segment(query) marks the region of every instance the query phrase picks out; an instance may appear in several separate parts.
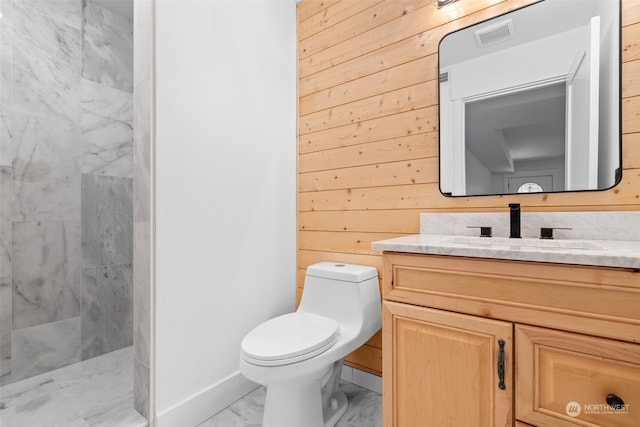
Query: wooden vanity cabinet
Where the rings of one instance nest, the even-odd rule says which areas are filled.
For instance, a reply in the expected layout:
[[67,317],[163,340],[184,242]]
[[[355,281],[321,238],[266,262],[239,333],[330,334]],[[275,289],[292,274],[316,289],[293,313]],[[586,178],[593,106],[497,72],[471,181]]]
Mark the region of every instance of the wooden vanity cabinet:
[[[630,269],[609,268],[444,256],[404,254],[385,252],[383,283],[383,427],[479,426],[640,426],[640,274]],[[606,405],[607,395],[615,395],[624,401],[624,408],[614,410]],[[576,402],[582,413],[576,414]]]

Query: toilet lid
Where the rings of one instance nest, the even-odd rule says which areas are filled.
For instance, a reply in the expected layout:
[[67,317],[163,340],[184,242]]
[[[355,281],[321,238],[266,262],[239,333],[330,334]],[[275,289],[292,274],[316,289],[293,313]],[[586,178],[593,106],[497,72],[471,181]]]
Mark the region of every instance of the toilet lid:
[[241,345],[242,357],[250,363],[266,366],[271,366],[292,363],[307,359],[323,352],[335,344],[339,335],[339,326],[336,320],[310,313],[296,312],[274,318],[260,325],[247,334]]

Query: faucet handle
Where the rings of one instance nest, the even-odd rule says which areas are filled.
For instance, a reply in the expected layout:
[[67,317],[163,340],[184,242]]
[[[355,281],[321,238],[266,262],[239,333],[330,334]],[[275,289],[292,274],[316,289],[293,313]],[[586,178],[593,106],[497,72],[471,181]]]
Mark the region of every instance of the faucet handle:
[[553,230],[571,230],[572,228],[559,227],[551,228],[542,227],[540,230],[540,239],[554,239],[553,234]]
[[467,228],[479,228],[480,230],[480,237],[491,237],[492,235],[492,227],[476,226],[467,226]]

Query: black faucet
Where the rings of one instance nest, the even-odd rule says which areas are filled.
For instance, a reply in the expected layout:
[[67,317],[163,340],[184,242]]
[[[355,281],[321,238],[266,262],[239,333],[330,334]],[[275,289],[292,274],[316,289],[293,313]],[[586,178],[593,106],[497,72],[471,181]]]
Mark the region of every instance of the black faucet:
[[521,211],[519,203],[509,203],[510,213],[510,238],[521,238]]

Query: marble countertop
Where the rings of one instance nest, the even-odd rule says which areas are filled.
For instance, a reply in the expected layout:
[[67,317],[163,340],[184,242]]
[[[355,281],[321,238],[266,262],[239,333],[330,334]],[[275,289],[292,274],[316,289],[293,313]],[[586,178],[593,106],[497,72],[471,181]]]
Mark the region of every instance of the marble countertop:
[[534,238],[512,239],[504,237],[494,237],[486,238],[457,235],[417,234],[391,239],[373,242],[372,248],[378,250],[411,253],[458,256],[499,259],[586,265],[632,268],[640,268],[640,241],[598,240],[573,240],[569,239],[545,240]]

